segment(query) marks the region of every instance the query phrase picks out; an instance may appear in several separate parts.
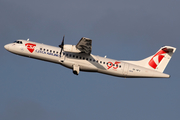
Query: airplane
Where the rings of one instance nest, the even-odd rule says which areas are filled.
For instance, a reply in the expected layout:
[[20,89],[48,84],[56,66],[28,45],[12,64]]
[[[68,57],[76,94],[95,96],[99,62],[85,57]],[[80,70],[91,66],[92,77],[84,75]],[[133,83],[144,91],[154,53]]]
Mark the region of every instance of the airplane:
[[52,46],[35,42],[29,41],[29,39],[25,40],[20,39],[15,41],[14,43],[11,43],[4,46],[5,49],[12,53],[23,56],[41,60],[50,62],[62,65],[63,66],[72,69],[73,73],[76,75],[78,75],[80,71],[92,72],[96,72],[100,73],[114,76],[118,77],[133,78],[168,78],[171,76],[170,75],[163,73],[173,54],[176,50],[176,48],[175,47],[167,46],[162,47],[153,55],[142,60],[135,61],[117,60],[111,59],[104,57],[102,57],[91,54],[92,48],[92,40],[83,36],[77,44],[77,45],[64,44],[64,35],[61,44],[57,47]]

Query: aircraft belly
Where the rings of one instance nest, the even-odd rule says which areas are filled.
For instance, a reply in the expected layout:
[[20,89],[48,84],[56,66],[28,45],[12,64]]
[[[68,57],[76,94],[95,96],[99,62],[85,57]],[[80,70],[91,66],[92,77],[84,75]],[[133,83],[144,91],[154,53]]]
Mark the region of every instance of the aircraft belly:
[[73,65],[75,65],[75,64],[79,66],[80,71],[95,72],[97,72],[97,67],[94,66],[89,63],[88,61],[82,60],[70,59],[66,58],[62,63],[63,66],[67,67],[72,69]]
[[98,71],[96,67],[90,66],[80,65],[80,70],[82,71],[93,72],[97,72]]
[[76,62],[80,67],[81,72],[82,71],[93,72],[97,72],[97,67],[91,64],[90,62],[86,61],[85,61],[80,60]]
[[159,77],[165,77],[165,78],[169,77],[169,75],[153,70],[152,70],[138,66],[134,65],[129,65],[128,73],[127,77],[150,77],[148,78],[154,77],[158,78]]
[[125,77],[125,76],[122,72],[121,70],[113,71],[115,70],[108,70],[98,69],[98,72],[101,73],[110,75],[120,77]]

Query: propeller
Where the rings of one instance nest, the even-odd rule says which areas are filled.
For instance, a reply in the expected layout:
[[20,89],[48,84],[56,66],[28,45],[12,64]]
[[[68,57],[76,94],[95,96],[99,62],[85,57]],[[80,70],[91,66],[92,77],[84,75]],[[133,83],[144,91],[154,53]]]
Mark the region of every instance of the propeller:
[[58,46],[61,48],[60,54],[60,58],[61,56],[62,51],[64,48],[64,41],[65,35],[64,35],[62,40],[61,45]]

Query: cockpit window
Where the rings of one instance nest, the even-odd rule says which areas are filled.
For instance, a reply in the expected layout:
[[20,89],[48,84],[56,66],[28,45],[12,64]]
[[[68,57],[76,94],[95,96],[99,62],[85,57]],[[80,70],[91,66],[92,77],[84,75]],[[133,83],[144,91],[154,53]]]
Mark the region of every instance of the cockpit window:
[[22,44],[22,41],[14,41],[14,43]]

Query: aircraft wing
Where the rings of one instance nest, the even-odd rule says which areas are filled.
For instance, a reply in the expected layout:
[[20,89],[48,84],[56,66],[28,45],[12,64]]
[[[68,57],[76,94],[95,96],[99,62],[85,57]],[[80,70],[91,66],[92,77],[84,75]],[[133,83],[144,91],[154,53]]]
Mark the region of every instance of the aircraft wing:
[[82,37],[81,39],[76,46],[77,50],[78,49],[83,53],[89,54],[90,55],[91,54],[92,44],[92,40],[88,38]]

